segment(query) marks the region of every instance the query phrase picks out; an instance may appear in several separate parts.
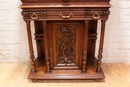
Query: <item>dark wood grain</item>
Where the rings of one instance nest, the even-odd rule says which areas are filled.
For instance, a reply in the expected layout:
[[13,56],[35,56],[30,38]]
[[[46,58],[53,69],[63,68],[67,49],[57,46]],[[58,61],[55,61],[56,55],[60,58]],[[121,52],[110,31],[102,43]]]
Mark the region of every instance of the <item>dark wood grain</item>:
[[32,66],[31,72],[34,73],[36,73],[35,60],[33,48],[32,38],[31,33],[30,21],[24,21],[26,22],[27,30],[28,40],[30,53],[30,57]]
[[[32,81],[36,81],[39,79],[91,79],[100,80],[105,78],[105,77],[101,68],[102,59],[103,51],[103,44],[104,40],[105,26],[106,20],[108,20],[108,17],[110,13],[109,9],[111,6],[109,3],[110,0],[54,0],[20,0],[22,1],[22,5],[20,6],[22,10],[22,15],[27,27],[29,45],[30,53],[30,57],[32,65],[32,67],[28,77],[28,79],[31,79]],[[102,21],[101,22],[101,28],[99,50],[99,54],[96,60],[95,55],[95,51],[97,35],[97,28],[98,20]],[[34,20],[35,32],[35,37],[37,49],[33,51],[33,47],[32,40],[30,22]],[[36,52],[37,51],[38,58],[35,60],[34,56],[34,52]]]
[[101,30],[100,39],[99,52],[98,57],[97,68],[97,72],[100,72],[101,70],[101,66],[102,60],[101,62],[103,50],[104,37],[105,27],[106,20],[102,20],[104,21],[101,21]]
[[56,1],[52,0],[22,0],[20,1],[25,2],[34,3],[32,2],[39,3],[53,3],[51,2],[56,3],[62,3],[67,2],[65,3],[72,2],[109,2],[111,0],[54,0]]
[[45,62],[38,59],[35,61],[37,69],[37,73],[35,74],[34,74],[30,72],[28,78],[29,79],[34,79],[32,80],[37,79],[35,80],[40,79],[50,79],[48,80],[57,79],[70,79],[68,80],[73,79],[73,80],[78,79],[82,79],[80,80],[85,79],[96,79],[94,80],[99,79],[100,79],[100,80],[105,78],[104,74],[101,68],[101,72],[99,73],[97,73],[95,72],[96,66],[93,66],[96,65],[97,59],[94,58],[95,62],[95,64],[94,65],[89,65],[86,72],[82,73],[81,71],[73,70],[74,71],[70,70],[61,70],[56,72],[56,71],[50,73],[46,73],[46,65],[45,67],[46,63]]
[[85,25],[84,29],[83,33],[84,31],[83,36],[84,34],[83,45],[83,52],[82,65],[82,72],[85,73],[86,71],[86,66],[87,62],[86,64],[87,60],[87,51],[88,37],[88,32],[89,26],[88,28],[89,22],[90,21],[85,21],[85,22],[84,26]]
[[46,69],[47,73],[50,73],[51,71],[50,67],[50,63],[49,50],[49,42],[48,38],[49,38],[48,32],[47,25],[46,21],[42,21],[43,25],[44,33],[44,39],[45,53],[46,65]]

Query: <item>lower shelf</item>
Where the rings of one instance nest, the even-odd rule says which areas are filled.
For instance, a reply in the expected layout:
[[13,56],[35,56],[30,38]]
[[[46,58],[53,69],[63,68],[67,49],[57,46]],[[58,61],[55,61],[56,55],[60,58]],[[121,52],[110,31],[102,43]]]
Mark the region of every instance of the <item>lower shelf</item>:
[[97,73],[96,71],[96,67],[93,65],[88,65],[87,68],[86,73],[79,72],[77,73],[76,71],[76,74],[74,70],[69,70],[71,71],[66,73],[66,72],[64,69],[63,72],[61,72],[55,73],[57,72],[51,73],[46,73],[46,67],[44,62],[37,59],[35,62],[36,64],[36,68],[37,72],[36,73],[32,73],[31,70],[28,76],[28,79],[36,80],[41,79],[97,79],[95,80],[100,79],[104,79],[105,77],[103,72],[102,69],[100,73]]

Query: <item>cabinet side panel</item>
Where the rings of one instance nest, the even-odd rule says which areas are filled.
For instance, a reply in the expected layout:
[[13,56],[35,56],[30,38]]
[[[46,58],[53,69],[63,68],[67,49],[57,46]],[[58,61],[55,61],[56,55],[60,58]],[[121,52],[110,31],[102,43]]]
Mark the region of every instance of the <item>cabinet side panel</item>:
[[38,58],[44,58],[45,56],[45,51],[44,53],[45,48],[44,50],[44,44],[43,33],[43,29],[42,22],[40,21],[34,21],[35,29],[35,37],[37,48]]
[[97,33],[97,20],[91,20],[93,21],[89,21],[89,32],[88,45],[88,52],[87,56],[88,60],[87,58],[87,64],[89,65],[93,65],[94,64],[95,52],[96,43]]

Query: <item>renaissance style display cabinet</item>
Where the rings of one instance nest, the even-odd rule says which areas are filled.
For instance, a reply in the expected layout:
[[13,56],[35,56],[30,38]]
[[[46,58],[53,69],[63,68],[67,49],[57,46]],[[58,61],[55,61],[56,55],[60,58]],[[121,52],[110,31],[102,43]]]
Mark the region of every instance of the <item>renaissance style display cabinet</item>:
[[[105,77],[101,68],[103,48],[104,34],[105,28],[105,24],[108,19],[108,17],[110,13],[109,9],[111,6],[109,3],[110,0],[20,0],[22,1],[22,5],[21,6],[23,18],[26,24],[27,28],[28,39],[30,52],[31,66],[31,70],[27,78],[33,80],[31,81],[36,81],[39,79],[90,79],[101,80],[105,78]],[[101,26],[99,49],[99,53],[97,59],[95,56],[95,50],[97,35],[97,25],[99,19],[101,22]],[[32,40],[34,40],[31,35],[32,35],[30,23],[32,21],[34,21],[35,31],[35,37],[37,48],[37,50],[33,50],[33,45]],[[34,57],[34,52],[38,53],[38,57]]]

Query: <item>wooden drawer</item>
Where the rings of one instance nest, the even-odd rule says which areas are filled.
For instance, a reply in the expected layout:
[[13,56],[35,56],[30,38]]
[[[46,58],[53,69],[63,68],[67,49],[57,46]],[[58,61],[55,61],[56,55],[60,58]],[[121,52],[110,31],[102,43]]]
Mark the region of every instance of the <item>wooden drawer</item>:
[[24,10],[23,10],[22,14],[25,20],[41,20],[46,19],[47,15],[45,14],[47,14],[45,9],[30,9],[32,10],[28,9],[30,10],[26,9]]
[[54,10],[56,9],[52,10],[52,9],[47,11],[47,14],[48,18],[52,18],[55,19],[53,18],[63,20],[63,19],[78,20],[98,20],[107,19],[109,14],[110,14],[109,10],[107,9],[99,9],[101,8],[97,9],[92,9],[94,8],[90,9],[83,8],[75,9],[71,9],[73,8],[69,9],[60,9]]
[[86,9],[85,12],[85,17],[86,19],[95,20],[99,20],[108,18],[108,16],[110,13],[111,12],[107,9],[93,9],[89,10],[91,9]]
[[47,8],[49,9],[32,9],[26,10],[28,9],[23,10],[22,14],[24,18],[24,19],[29,20],[98,20],[107,19],[109,14],[110,13],[108,9],[92,9],[88,8],[90,9],[82,8],[75,8],[77,9],[73,8],[63,8],[51,9]]
[[56,20],[58,19],[59,20],[65,20],[63,19],[67,20],[65,19],[75,20],[84,18],[85,14],[85,13],[84,9],[80,8],[75,9],[73,8],[67,9],[61,8],[63,9],[49,9],[47,13],[48,18]]

